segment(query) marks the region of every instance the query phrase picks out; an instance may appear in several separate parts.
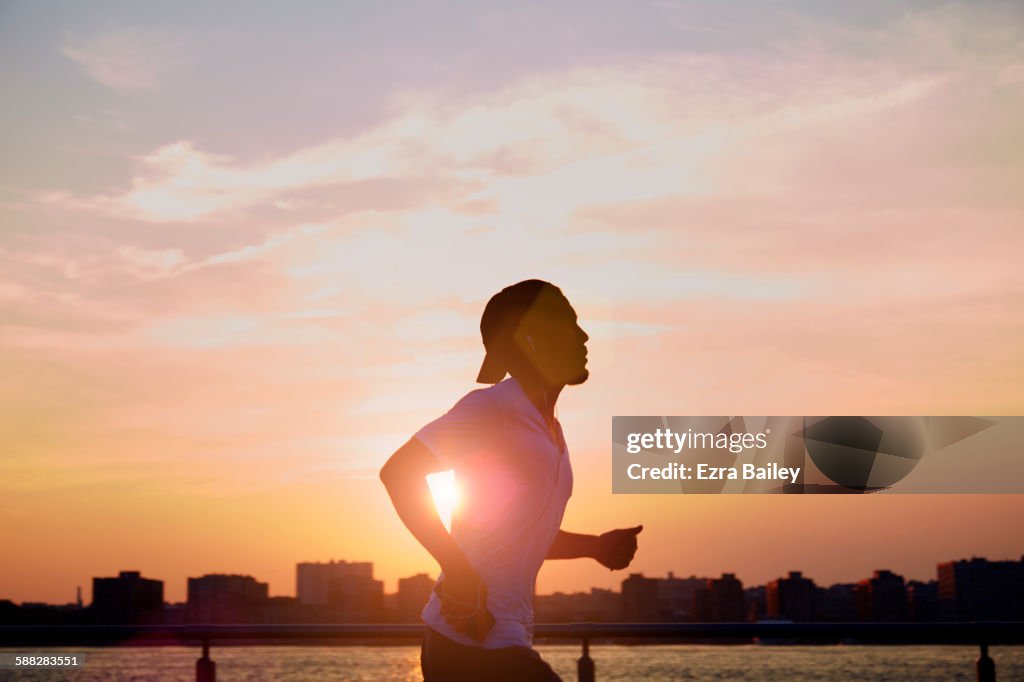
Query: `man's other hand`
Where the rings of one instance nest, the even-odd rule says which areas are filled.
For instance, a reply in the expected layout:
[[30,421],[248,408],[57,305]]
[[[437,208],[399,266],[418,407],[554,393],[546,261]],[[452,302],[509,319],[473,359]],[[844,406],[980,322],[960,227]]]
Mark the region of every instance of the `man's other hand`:
[[469,566],[463,566],[457,569],[445,570],[445,577],[435,589],[441,601],[441,613],[449,624],[457,631],[479,641],[483,641],[495,623],[495,619],[487,607],[487,589],[478,573]]
[[642,530],[643,525],[630,528],[613,530],[598,536],[594,558],[603,565],[614,571],[628,567],[634,557],[638,547],[637,536]]

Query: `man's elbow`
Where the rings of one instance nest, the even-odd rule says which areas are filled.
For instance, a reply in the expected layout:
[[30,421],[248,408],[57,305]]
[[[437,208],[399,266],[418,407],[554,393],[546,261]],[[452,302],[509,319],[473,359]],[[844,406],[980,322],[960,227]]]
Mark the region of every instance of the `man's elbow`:
[[418,480],[435,471],[440,470],[436,458],[421,444],[413,439],[393,454],[381,469],[379,475],[382,482],[389,490],[396,486],[400,486],[406,481]]
[[396,474],[393,459],[389,459],[380,470],[379,477],[385,487],[389,488],[393,482]]
[[389,489],[408,475],[409,464],[403,448],[393,453],[380,470],[379,477],[382,483]]

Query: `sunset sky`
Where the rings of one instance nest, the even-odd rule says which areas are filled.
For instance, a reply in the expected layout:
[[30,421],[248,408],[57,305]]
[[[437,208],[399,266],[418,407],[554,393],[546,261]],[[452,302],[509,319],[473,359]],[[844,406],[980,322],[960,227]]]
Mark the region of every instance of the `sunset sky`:
[[[883,567],[917,579],[933,578],[937,561],[968,557],[1019,558],[1024,552],[1024,496],[628,496],[611,494],[611,415],[1024,414],[1024,7],[1018,2],[661,2],[474,3],[8,2],[0,4],[0,309],[0,600],[69,602],[79,584],[88,603],[92,578],[131,569],[165,581],[165,599],[184,600],[187,576],[244,572],[270,584],[271,595],[294,595],[297,561],[369,560],[392,592],[397,578],[437,568],[399,522],[376,472],[408,437],[472,388],[483,352],[477,327],[486,298],[511,282],[538,276],[562,287],[589,335],[591,381],[563,392],[559,407],[577,480],[564,527],[581,533],[644,524],[633,572],[717,575],[726,570],[755,585],[798,568],[820,583],[858,580]],[[539,592],[618,586],[626,574],[579,561],[544,566]]]

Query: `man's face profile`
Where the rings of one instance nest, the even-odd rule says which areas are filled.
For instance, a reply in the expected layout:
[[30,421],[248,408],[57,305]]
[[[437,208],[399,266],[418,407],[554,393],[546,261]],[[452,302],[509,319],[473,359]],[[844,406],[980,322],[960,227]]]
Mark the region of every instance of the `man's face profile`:
[[579,385],[588,379],[586,340],[590,338],[579,325],[576,313],[565,297],[556,291],[544,291],[524,317],[514,337],[517,348],[549,385]]

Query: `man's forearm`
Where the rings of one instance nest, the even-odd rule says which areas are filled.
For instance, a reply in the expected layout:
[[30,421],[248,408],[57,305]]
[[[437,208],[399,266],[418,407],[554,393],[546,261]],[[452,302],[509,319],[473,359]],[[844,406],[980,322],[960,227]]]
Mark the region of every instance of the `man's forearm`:
[[595,556],[598,537],[594,535],[580,534],[560,530],[559,529],[545,559],[560,559],[591,558]]
[[432,454],[414,437],[395,453],[383,467],[380,475],[399,517],[410,532],[435,559],[446,573],[461,572],[470,567],[463,553],[443,525],[435,507],[426,478],[428,474],[438,469],[438,464]]
[[442,523],[433,503],[429,487],[425,480],[407,479],[391,479],[384,481],[395,509],[403,523],[411,533],[432,556],[445,571],[462,568],[468,564],[464,555]]

